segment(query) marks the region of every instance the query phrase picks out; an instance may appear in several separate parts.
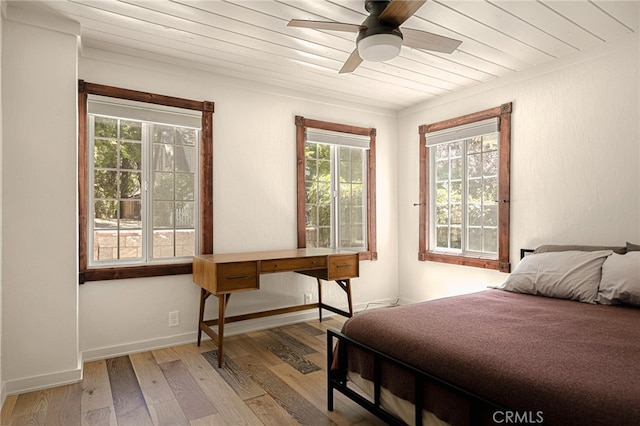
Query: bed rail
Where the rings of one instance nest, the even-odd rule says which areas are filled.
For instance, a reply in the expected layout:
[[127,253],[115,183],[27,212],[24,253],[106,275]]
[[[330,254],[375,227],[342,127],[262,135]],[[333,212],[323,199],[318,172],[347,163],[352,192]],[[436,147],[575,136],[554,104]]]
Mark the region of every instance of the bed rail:
[[[471,410],[470,414],[471,425],[482,424],[482,413],[501,411],[506,411],[506,408],[494,403],[427,373],[379,351],[356,341],[336,330],[327,329],[327,405],[328,411],[333,411],[334,405],[334,390],[337,390],[390,425],[405,425],[406,423],[382,407],[380,400],[381,381],[380,372],[381,361],[386,361],[404,369],[414,376],[415,387],[414,391],[415,399],[415,426],[422,426],[423,396],[424,383],[429,382],[436,383],[465,397],[470,403]],[[341,366],[346,366],[347,349],[350,345],[368,353],[374,357],[374,396],[372,400],[355,391],[347,386],[346,372],[332,371],[336,351]],[[340,350],[334,351],[334,340],[338,342]]]

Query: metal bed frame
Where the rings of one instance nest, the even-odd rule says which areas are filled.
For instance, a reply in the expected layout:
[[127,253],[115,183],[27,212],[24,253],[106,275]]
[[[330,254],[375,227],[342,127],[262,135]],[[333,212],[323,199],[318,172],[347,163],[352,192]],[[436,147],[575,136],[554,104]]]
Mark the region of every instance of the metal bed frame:
[[[381,362],[388,362],[405,370],[414,376],[415,387],[414,391],[415,421],[415,426],[422,426],[422,418],[424,390],[424,384],[428,382],[435,383],[464,397],[470,402],[470,413],[471,425],[478,425],[483,423],[482,413],[501,411],[508,411],[505,407],[487,400],[466,390],[418,369],[368,346],[358,342],[340,332],[329,329],[327,333],[327,397],[328,411],[333,411],[334,405],[334,390],[338,391],[375,415],[390,425],[406,425],[403,421],[382,407],[380,399],[381,385]],[[334,360],[334,338],[341,349],[337,351],[340,366],[346,366],[347,350],[349,346],[355,347],[373,356],[374,360],[374,395],[372,400],[347,386],[346,368],[336,371],[331,370]]]

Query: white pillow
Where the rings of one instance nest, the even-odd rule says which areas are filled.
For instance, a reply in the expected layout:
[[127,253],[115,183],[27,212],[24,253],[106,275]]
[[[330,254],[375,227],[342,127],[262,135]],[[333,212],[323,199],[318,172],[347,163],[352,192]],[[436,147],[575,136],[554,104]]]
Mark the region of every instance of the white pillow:
[[528,255],[523,258],[504,284],[500,288],[504,290],[520,293],[539,295],[563,299],[570,299],[588,303],[595,303],[602,274],[602,266],[606,258],[612,254],[612,250],[604,250],[591,252],[579,251],[550,252]]
[[622,255],[614,254],[605,261],[602,268],[602,276],[597,299],[597,303],[606,304],[628,304],[640,306],[640,251],[632,251]]

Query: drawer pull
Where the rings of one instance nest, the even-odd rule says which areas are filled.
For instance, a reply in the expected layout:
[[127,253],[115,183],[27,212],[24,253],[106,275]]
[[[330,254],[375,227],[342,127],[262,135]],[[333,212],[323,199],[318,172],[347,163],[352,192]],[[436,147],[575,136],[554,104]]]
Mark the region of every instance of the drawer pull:
[[236,275],[230,275],[226,277],[226,278],[230,280],[239,279],[243,279],[248,277],[250,275],[244,274],[240,274]]
[[350,264],[344,264],[340,265],[341,264],[337,265],[337,268],[343,268],[353,266]]

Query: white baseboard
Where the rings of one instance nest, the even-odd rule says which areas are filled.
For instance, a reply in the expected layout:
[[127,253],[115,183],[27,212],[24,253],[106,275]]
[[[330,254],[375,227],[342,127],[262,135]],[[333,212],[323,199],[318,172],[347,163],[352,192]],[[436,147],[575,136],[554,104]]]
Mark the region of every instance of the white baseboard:
[[140,341],[132,342],[120,345],[92,349],[83,351],[82,354],[84,362],[107,359],[142,352],[190,343],[196,340],[197,331],[194,331],[183,334]]
[[7,395],[6,390],[6,385],[5,381],[2,381],[0,387],[0,408],[4,407],[4,404],[6,400]]
[[[192,343],[197,341],[197,329],[183,334],[128,343],[121,345],[86,350],[82,352],[82,360],[87,361],[93,361],[169,347]],[[306,310],[285,314],[225,324],[225,336],[241,334],[313,320],[318,318],[318,310]],[[397,302],[396,298],[392,299],[354,305],[354,312],[359,312],[385,306],[390,306]],[[323,318],[328,318],[337,315],[329,311],[323,311]],[[209,340],[208,336],[203,333],[202,340]],[[339,308],[347,310],[346,306]]]
[[418,303],[425,300],[413,300],[404,298],[400,298],[398,302],[399,305],[408,305]]
[[52,387],[76,383],[82,380],[82,368],[78,367],[78,368],[70,370],[23,378],[12,380],[8,380],[3,383],[3,403],[6,396],[39,390]]
[[[83,361],[92,361],[111,358],[135,353],[192,343],[197,341],[197,330],[173,336],[134,342],[121,345],[100,348],[83,351]],[[225,336],[229,336],[246,333],[312,320],[317,318],[318,314],[316,310],[309,310],[274,316],[225,324]],[[330,313],[323,313],[323,317],[328,317],[335,314]],[[209,340],[209,337],[203,333],[202,340]]]

